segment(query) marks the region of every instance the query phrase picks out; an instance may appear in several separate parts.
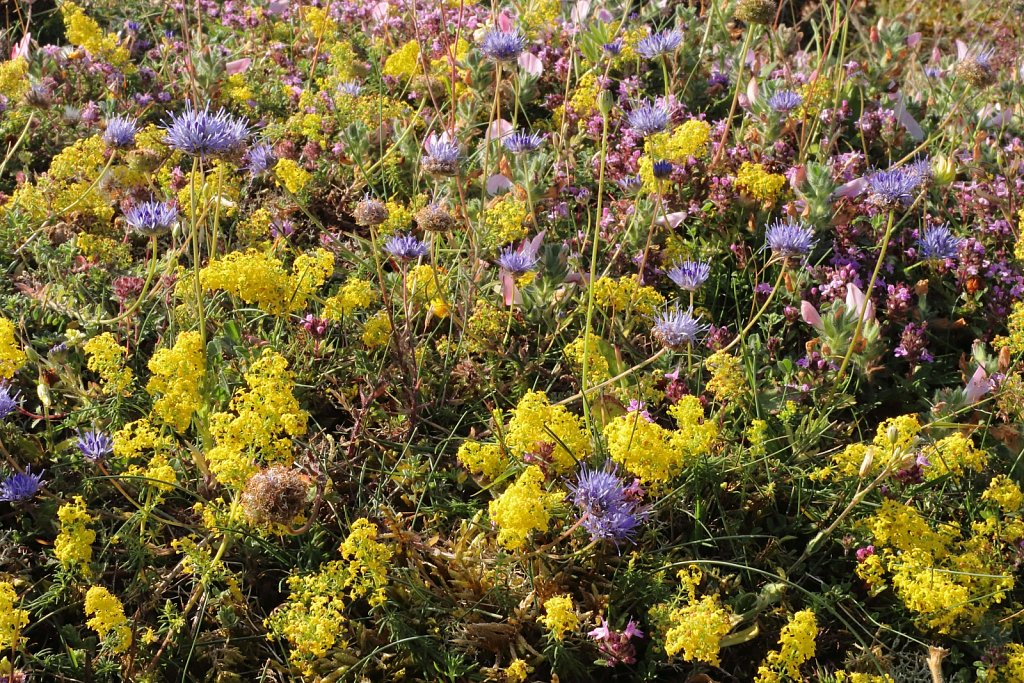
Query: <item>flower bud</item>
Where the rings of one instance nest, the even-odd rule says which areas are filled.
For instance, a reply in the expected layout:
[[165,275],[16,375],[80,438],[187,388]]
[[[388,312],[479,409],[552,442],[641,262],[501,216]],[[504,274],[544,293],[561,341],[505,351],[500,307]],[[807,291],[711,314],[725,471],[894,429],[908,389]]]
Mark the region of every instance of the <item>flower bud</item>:
[[932,170],[933,182],[937,185],[941,186],[949,184],[955,180],[957,171],[955,163],[951,158],[943,155],[939,155],[934,158],[932,162]]
[[865,477],[869,472],[873,463],[875,449],[872,447],[868,447],[858,473],[861,478]]

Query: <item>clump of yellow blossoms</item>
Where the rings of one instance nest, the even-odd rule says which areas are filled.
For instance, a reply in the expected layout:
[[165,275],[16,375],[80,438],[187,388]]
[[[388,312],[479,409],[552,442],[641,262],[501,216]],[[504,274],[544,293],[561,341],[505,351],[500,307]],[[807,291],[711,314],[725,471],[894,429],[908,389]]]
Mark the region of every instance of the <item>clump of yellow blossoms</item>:
[[278,181],[292,194],[296,194],[302,190],[312,177],[312,174],[303,168],[294,160],[281,158],[274,167],[274,173]]
[[217,444],[207,455],[212,473],[221,484],[240,490],[257,468],[257,456],[268,465],[292,465],[292,438],[306,433],[308,414],[302,410],[293,394],[292,378],[286,358],[266,348],[245,374],[246,389],[238,389],[230,404],[230,412],[215,412],[210,418],[210,432]]
[[717,435],[717,427],[711,420],[704,420],[704,413],[699,400],[693,396],[685,396],[669,410],[677,424],[677,430],[669,430],[645,418],[640,411],[632,411],[616,418],[606,425],[603,435],[612,459],[638,477],[646,484],[656,486],[667,483],[680,473],[685,466],[709,451]]
[[504,671],[505,679],[511,683],[525,683],[529,672],[526,661],[520,659],[514,659]]
[[62,505],[58,510],[58,516],[61,526],[60,532],[54,543],[54,555],[65,567],[76,566],[87,569],[92,557],[92,544],[95,540],[96,533],[88,527],[95,520],[88,514],[84,499],[80,496],[76,496],[72,502]]
[[361,338],[365,346],[369,349],[374,349],[384,345],[390,340],[392,329],[391,322],[385,311],[379,311],[367,320],[364,325]]
[[555,640],[563,641],[566,635],[577,630],[579,622],[571,596],[567,594],[549,598],[544,603],[545,615],[538,620],[546,628]]
[[[186,174],[185,184],[177,193],[178,206],[191,222],[194,202],[197,216],[202,217],[204,212],[221,213],[230,216],[235,215],[241,192],[241,187],[230,163],[218,159],[209,173],[202,173],[198,170]],[[167,175],[166,180],[161,176],[159,181],[167,183],[166,190],[171,191],[170,184],[171,177]]]
[[412,78],[421,72],[420,47],[416,40],[410,40],[389,56],[385,61],[383,69],[383,75],[398,78]]
[[779,640],[780,649],[770,652],[758,670],[756,683],[775,683],[787,677],[793,680],[803,680],[799,670],[802,664],[814,657],[816,649],[815,640],[818,634],[818,628],[814,613],[809,610],[803,610],[794,614],[783,628]]
[[370,282],[359,278],[350,278],[335,295],[325,300],[324,305],[324,315],[327,319],[336,321],[353,313],[367,308],[376,300],[377,294]]
[[544,475],[538,466],[529,466],[519,477],[500,497],[489,503],[489,515],[499,530],[498,541],[504,547],[511,550],[523,548],[529,535],[534,531],[543,532],[547,531],[550,520],[550,508],[562,500],[563,493],[548,493],[543,489]]
[[548,456],[555,472],[565,472],[575,467],[577,461],[583,461],[590,452],[591,444],[582,419],[562,406],[552,406],[544,392],[529,391],[519,402],[514,410],[504,435],[504,442],[510,454],[521,459],[528,454]]
[[903,415],[885,420],[881,423],[871,444],[852,444],[833,456],[833,465],[823,472],[848,477],[856,476],[875,477],[885,469],[892,471],[901,466],[914,457],[914,448],[918,442],[921,426],[916,415]]
[[958,431],[950,436],[944,438],[924,450],[925,457],[929,463],[924,472],[927,479],[933,479],[947,475],[962,477],[967,471],[982,472],[989,460],[986,452],[975,447],[971,438]]
[[691,119],[670,132],[657,133],[648,137],[645,141],[645,154],[638,160],[638,170],[645,192],[654,193],[659,190],[659,181],[654,177],[653,166],[655,161],[669,161],[679,164],[685,164],[691,157],[700,158],[706,154],[711,125],[706,122],[695,119]]
[[[1006,645],[1002,653],[1004,662],[994,671],[989,670],[985,673],[992,677],[991,680],[1008,683],[1017,683],[1024,680],[1024,645],[1013,643]],[[984,680],[990,680],[988,677]]]
[[499,444],[467,440],[461,444],[457,453],[458,460],[470,471],[492,480],[505,471],[511,462],[501,449]]
[[11,102],[16,103],[29,88],[28,71],[28,62],[23,56],[18,58],[0,63],[0,95],[5,97]]
[[126,353],[124,347],[119,344],[111,333],[107,332],[91,339],[82,347],[89,356],[87,363],[88,369],[97,373],[104,382],[103,391],[109,395],[130,395],[129,389],[133,379],[133,372],[124,365]]
[[11,379],[14,375],[27,362],[27,356],[17,342],[15,335],[15,327],[12,322],[0,316],[0,379]]
[[1006,475],[1000,474],[993,478],[982,497],[986,501],[996,504],[1003,512],[1008,513],[1018,512],[1024,504],[1024,495],[1018,485]]
[[369,595],[370,605],[380,605],[384,600],[384,591],[388,582],[388,566],[394,550],[378,541],[376,527],[365,518],[354,521],[349,536],[341,547],[342,559],[325,563],[318,572],[306,576],[294,575],[287,580],[290,591],[289,599],[269,616],[265,623],[273,636],[286,639],[292,647],[291,660],[308,673],[314,661],[324,657],[337,645],[344,647],[343,635],[346,629],[345,604],[347,599],[354,600]]
[[529,231],[524,223],[529,212],[526,202],[515,198],[511,192],[502,196],[484,211],[480,241],[484,248],[493,249],[524,238]]
[[104,33],[98,23],[86,15],[84,11],[73,2],[65,2],[60,6],[68,42],[81,47],[102,60],[108,61],[116,67],[123,67],[129,63],[129,52],[123,47],[118,45],[116,35]]
[[731,609],[720,604],[717,596],[707,595],[697,600],[697,588],[703,577],[702,572],[694,565],[680,571],[677,575],[685,588],[673,602],[657,605],[651,609],[651,617],[665,633],[664,645],[666,653],[671,657],[679,655],[687,662],[705,662],[718,666],[722,640],[732,628],[734,618]]
[[206,369],[205,351],[202,346],[201,335],[194,330],[180,333],[173,347],[157,351],[147,364],[152,374],[145,390],[152,396],[160,395],[153,404],[153,413],[180,433],[188,428],[194,413],[202,406],[201,388]]
[[737,173],[735,183],[736,187],[755,199],[766,205],[774,203],[785,185],[787,179],[783,175],[770,173],[760,164],[744,161]]
[[19,600],[13,585],[7,582],[0,582],[0,650],[17,650],[19,643],[22,629],[29,623],[28,610],[18,609]]
[[132,631],[120,600],[105,588],[100,586],[92,586],[86,594],[84,609],[86,616],[91,616],[87,623],[89,627],[96,631],[106,646],[116,653],[124,653],[132,644]]
[[856,672],[836,671],[835,676],[836,683],[896,683],[894,679],[888,674],[880,675]]
[[602,339],[594,333],[589,334],[589,341],[582,332],[575,340],[566,346],[563,352],[566,358],[571,364],[574,370],[582,376],[584,361],[584,354],[587,350],[587,375],[586,382],[589,387],[611,378],[609,363],[601,351]]
[[146,451],[164,452],[170,449],[172,444],[170,438],[160,435],[158,431],[148,419],[143,418],[127,424],[113,434],[113,454],[117,457],[127,460],[131,460],[142,457]]
[[600,306],[611,307],[615,312],[628,313],[634,312],[646,316],[652,315],[665,304],[665,298],[652,287],[641,285],[636,276],[624,276],[617,279],[602,277],[595,281],[593,294],[595,303]]
[[[993,342],[993,346],[997,348],[1008,348],[1012,354],[1017,355],[1024,353],[1024,301],[1015,301],[1007,320],[1008,337],[997,337]],[[1024,243],[1023,239],[1020,243]]]
[[748,388],[747,380],[744,374],[741,360],[725,351],[719,350],[714,353],[705,360],[704,365],[712,375],[706,385],[706,390],[712,393],[716,400],[720,402],[738,403],[738,398],[744,395]]
[[303,254],[295,259],[291,274],[287,273],[281,261],[267,253],[251,249],[244,252],[234,252],[224,257],[213,261],[200,271],[200,282],[206,290],[224,290],[246,303],[255,305],[264,311],[273,315],[282,315],[304,309],[312,293],[323,284],[334,270],[334,256],[324,249],[317,249],[311,254]]

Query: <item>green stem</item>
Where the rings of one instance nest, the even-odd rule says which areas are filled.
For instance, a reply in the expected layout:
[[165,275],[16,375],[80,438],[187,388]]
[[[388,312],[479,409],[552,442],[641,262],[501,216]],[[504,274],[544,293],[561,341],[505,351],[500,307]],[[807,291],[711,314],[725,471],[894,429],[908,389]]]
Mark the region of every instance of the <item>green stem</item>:
[[746,335],[753,327],[771,303],[775,296],[780,286],[786,271],[784,263],[769,295],[764,303],[749,322],[729,344],[722,349],[723,352],[727,352],[735,346],[743,341]]
[[728,143],[728,136],[738,102],[739,93],[744,72],[744,67],[747,55],[756,25],[751,23],[747,28],[741,50],[732,100],[730,107],[729,113],[726,119],[726,126],[720,141],[720,143],[711,165],[713,166],[719,159],[725,148]]

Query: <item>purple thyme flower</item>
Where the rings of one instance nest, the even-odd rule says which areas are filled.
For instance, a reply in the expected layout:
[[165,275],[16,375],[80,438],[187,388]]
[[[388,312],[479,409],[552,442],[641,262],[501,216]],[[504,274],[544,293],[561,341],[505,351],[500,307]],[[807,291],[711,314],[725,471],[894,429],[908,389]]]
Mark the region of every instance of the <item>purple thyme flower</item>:
[[80,434],[76,444],[83,457],[91,462],[100,462],[113,453],[113,441],[110,436],[98,430],[91,430]]
[[42,477],[46,470],[34,475],[31,471],[31,465],[22,473],[14,473],[0,481],[0,502],[19,503],[29,501],[37,494],[43,483]]
[[813,232],[811,228],[801,223],[790,220],[785,220],[776,219],[768,228],[766,232],[766,248],[770,249],[777,256],[788,258],[806,255],[814,246]]
[[520,275],[534,270],[538,262],[538,257],[534,250],[530,249],[529,246],[520,249],[513,246],[508,246],[501,250],[498,259],[498,264],[502,270],[515,275]]
[[125,116],[119,116],[108,119],[104,133],[103,138],[108,146],[116,148],[126,148],[133,145],[138,128],[137,121],[133,118]]
[[682,35],[674,29],[651,34],[638,41],[635,47],[635,51],[646,59],[653,59],[662,55],[668,54],[676,50],[682,42]]
[[20,397],[19,392],[12,392],[10,385],[6,382],[0,380],[0,420],[6,419],[11,414],[20,406]]
[[244,145],[249,132],[248,124],[242,119],[232,115],[222,108],[211,114],[208,103],[202,110],[195,109],[191,102],[186,102],[185,111],[173,116],[166,126],[166,142],[173,147],[191,156],[206,157],[228,155],[239,152]]
[[526,39],[518,30],[508,31],[503,31],[499,29],[492,29],[485,34],[480,44],[480,49],[487,57],[499,61],[515,61],[526,46]]
[[276,161],[276,157],[271,146],[265,143],[257,143],[250,147],[246,153],[244,159],[246,169],[254,176],[258,176],[270,169]]
[[516,131],[502,138],[502,143],[506,150],[513,154],[519,154],[534,151],[539,148],[543,139],[541,135],[537,134],[532,134],[524,132]]
[[710,275],[710,264],[705,262],[685,261],[681,261],[676,263],[667,273],[668,277],[680,288],[687,291],[696,291],[706,282]]
[[652,333],[653,337],[664,346],[672,350],[681,350],[696,342],[699,335],[707,330],[707,326],[699,323],[699,317],[695,318],[692,314],[692,308],[684,312],[677,306],[671,309],[667,309],[655,317]]
[[876,171],[867,177],[869,196],[867,201],[881,208],[890,209],[909,205],[913,199],[913,195],[922,181],[920,171],[906,168],[894,168],[881,171]]
[[919,249],[922,260],[939,260],[952,259],[956,257],[964,240],[952,234],[947,223],[943,225],[929,228],[919,240]]
[[412,235],[395,235],[387,239],[384,248],[391,255],[396,258],[404,260],[410,260],[418,258],[427,254],[428,250],[427,246]]
[[774,111],[780,113],[787,113],[795,109],[801,105],[803,101],[803,97],[794,91],[786,90],[780,90],[771,96],[768,100],[769,107]]
[[178,210],[173,204],[154,201],[146,201],[133,206],[126,211],[124,217],[129,226],[141,234],[148,236],[157,236],[169,232],[178,220]]
[[627,120],[630,126],[635,132],[644,137],[664,130],[668,124],[669,120],[668,112],[658,104],[646,101],[627,114]]
[[566,485],[572,496],[573,505],[580,510],[581,525],[590,533],[592,541],[610,539],[617,543],[632,539],[641,521],[646,517],[647,511],[626,496],[624,483],[619,479],[615,466],[606,466],[601,469],[592,469],[583,464],[578,473],[576,481]]

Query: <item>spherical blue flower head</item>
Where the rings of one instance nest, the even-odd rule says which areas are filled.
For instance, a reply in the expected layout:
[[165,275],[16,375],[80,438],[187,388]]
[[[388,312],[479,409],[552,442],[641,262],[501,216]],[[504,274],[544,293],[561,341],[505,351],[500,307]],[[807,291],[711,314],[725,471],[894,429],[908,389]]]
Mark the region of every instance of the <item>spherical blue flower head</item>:
[[618,38],[610,43],[606,43],[602,45],[602,50],[609,55],[614,56],[618,56],[621,52],[623,44],[622,38]]
[[584,465],[579,471],[575,482],[566,485],[572,496],[573,505],[581,512],[581,526],[590,533],[592,541],[609,539],[617,543],[630,539],[634,536],[639,525],[646,515],[646,511],[639,509],[635,501],[627,497],[624,484],[617,475],[615,468],[592,469]]
[[428,250],[426,245],[413,236],[409,235],[395,235],[387,239],[384,248],[389,254],[396,258],[404,260],[410,260],[418,258],[427,254]]
[[943,260],[956,258],[964,240],[953,235],[946,224],[935,227],[929,228],[919,241],[919,249],[922,260]]
[[638,174],[633,176],[627,176],[619,180],[618,183],[619,187],[626,193],[631,195],[636,193],[643,187],[643,180]]
[[276,161],[276,157],[271,146],[265,143],[259,143],[250,147],[246,154],[244,159],[247,170],[254,176],[260,175],[270,169]]
[[515,275],[520,275],[534,270],[538,262],[538,256],[530,249],[517,250],[514,246],[510,246],[501,250],[498,260],[498,264],[501,269]]
[[480,45],[480,49],[487,57],[499,61],[515,61],[526,46],[526,39],[518,30],[510,31],[503,31],[499,29],[492,29],[485,34]]
[[931,160],[926,156],[917,159],[906,165],[905,169],[907,173],[915,174],[918,178],[918,183],[921,184],[928,182],[932,177],[932,173]]
[[80,434],[79,438],[76,444],[84,458],[92,462],[100,462],[113,453],[113,441],[111,437],[100,431],[96,430],[92,430]]
[[766,232],[766,243],[765,248],[769,249],[777,256],[788,258],[803,256],[810,252],[816,242],[813,237],[813,230],[802,223],[776,219],[768,228]]
[[894,168],[873,173],[867,177],[869,194],[868,201],[877,206],[890,209],[909,205],[913,199],[914,193],[923,180],[919,172],[906,168]]
[[166,127],[166,142],[174,148],[192,156],[202,157],[225,156],[240,152],[249,133],[248,124],[242,119],[232,115],[222,108],[211,114],[208,104],[203,110],[197,110],[188,101],[184,111],[177,115],[173,115]]
[[136,231],[147,236],[157,236],[169,232],[178,220],[178,210],[173,204],[154,201],[146,201],[133,206],[125,212],[125,221]]
[[29,501],[37,494],[43,483],[42,477],[46,470],[41,471],[37,474],[32,474],[30,465],[23,473],[16,473],[8,476],[0,482],[0,501],[11,503],[19,503]]
[[667,127],[669,120],[668,112],[662,106],[646,101],[626,116],[630,127],[643,137],[662,131]]
[[791,90],[781,90],[772,95],[768,100],[769,107],[774,111],[780,113],[787,113],[802,105],[803,99],[801,95]]
[[520,131],[516,131],[502,138],[502,144],[511,154],[519,154],[534,151],[539,148],[543,140],[542,136],[538,134],[532,134]]
[[108,118],[103,136],[103,140],[108,146],[116,148],[125,148],[130,147],[134,144],[136,135],[138,131],[138,125],[136,119],[124,116]]
[[338,88],[340,92],[346,95],[354,97],[360,95],[362,87],[358,82],[352,81],[347,81],[340,84]]
[[680,288],[687,291],[695,291],[701,287],[708,279],[710,275],[710,264],[705,262],[685,261],[681,261],[676,263],[667,273],[668,277]]
[[652,163],[652,174],[657,179],[666,179],[670,177],[674,168],[672,162],[665,160],[659,160]]
[[652,333],[653,337],[664,346],[673,350],[681,350],[696,342],[698,338],[709,326],[699,323],[699,317],[695,318],[692,314],[692,309],[684,311],[676,307],[667,309],[655,317]]
[[12,392],[11,387],[5,382],[0,381],[0,420],[6,419],[11,414],[16,411],[20,404],[20,397],[18,392]]
[[448,139],[447,135],[429,137],[424,144],[424,151],[426,152],[421,161],[424,170],[433,175],[445,176],[456,175],[461,155],[459,147],[456,143]]
[[649,35],[637,42],[635,49],[636,52],[645,58],[649,59],[653,59],[659,56],[674,52],[679,46],[682,40],[682,34],[675,30],[668,30]]

